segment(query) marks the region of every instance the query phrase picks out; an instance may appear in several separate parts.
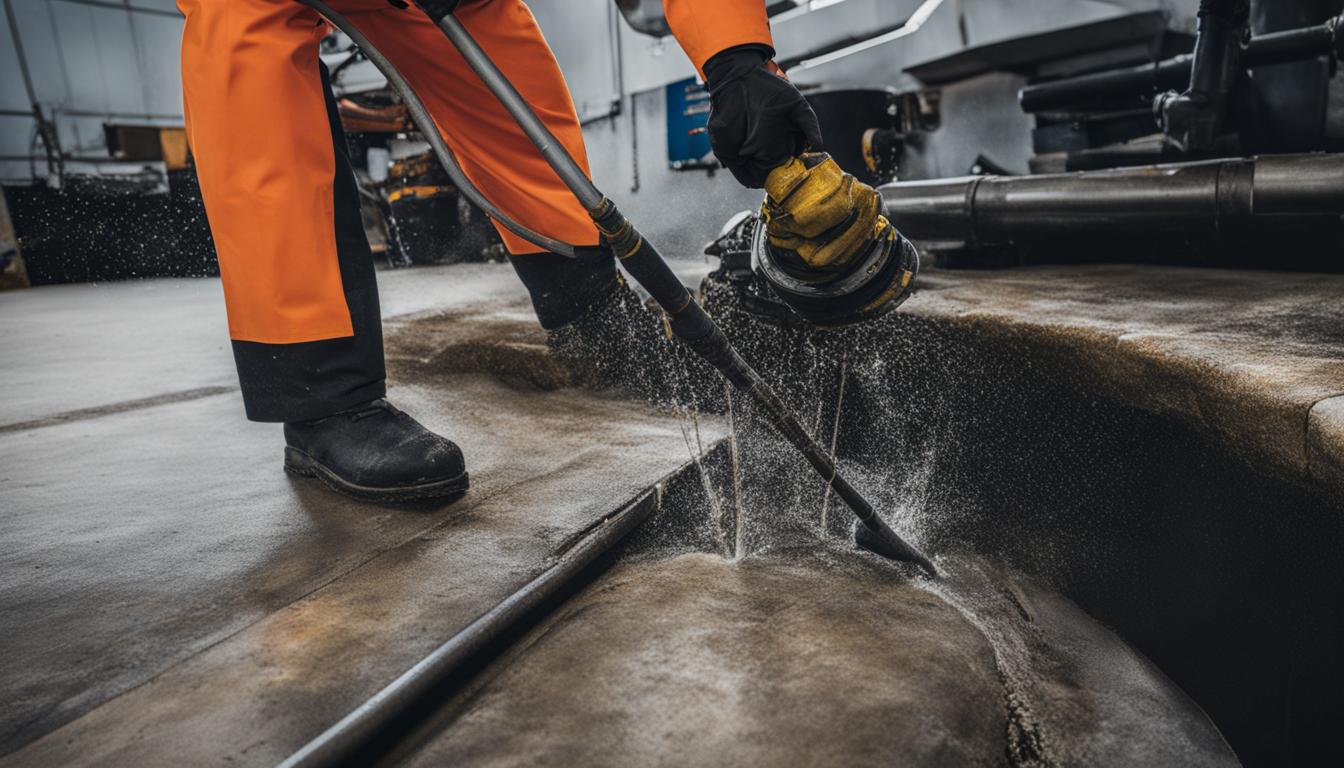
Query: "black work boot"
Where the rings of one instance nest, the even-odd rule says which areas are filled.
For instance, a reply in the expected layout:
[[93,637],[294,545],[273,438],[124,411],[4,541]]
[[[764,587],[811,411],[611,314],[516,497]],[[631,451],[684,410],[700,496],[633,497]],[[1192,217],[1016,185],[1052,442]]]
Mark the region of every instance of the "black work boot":
[[430,431],[383,399],[376,399],[354,408],[312,421],[285,423],[285,470],[295,475],[318,478],[334,490],[359,499],[384,502],[404,502],[461,496],[468,488],[469,483],[461,451],[453,442]]

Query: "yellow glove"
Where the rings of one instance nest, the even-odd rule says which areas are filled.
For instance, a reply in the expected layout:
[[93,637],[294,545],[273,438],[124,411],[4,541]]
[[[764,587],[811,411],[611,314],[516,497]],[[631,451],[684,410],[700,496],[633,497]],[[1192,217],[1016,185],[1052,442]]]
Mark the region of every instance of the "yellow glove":
[[765,182],[766,197],[762,211],[769,243],[774,249],[793,252],[810,267],[819,271],[841,271],[871,243],[886,223],[880,212],[880,197],[877,191],[842,170],[827,153],[807,153],[771,171]]

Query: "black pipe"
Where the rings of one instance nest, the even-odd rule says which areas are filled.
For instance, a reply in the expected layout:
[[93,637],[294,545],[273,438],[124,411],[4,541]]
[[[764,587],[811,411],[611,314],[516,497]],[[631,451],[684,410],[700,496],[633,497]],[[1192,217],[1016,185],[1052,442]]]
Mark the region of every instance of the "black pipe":
[[907,235],[920,240],[960,242],[976,246],[1002,244],[1033,234],[1199,231],[1213,232],[1237,223],[1289,216],[1344,215],[1344,153],[1267,156],[1070,173],[1009,177],[990,176],[895,183],[880,188],[891,220]]
[[[1019,104],[1026,113],[1036,113],[1111,98],[1130,96],[1137,97],[1180,87],[1189,82],[1194,58],[1193,54],[1183,54],[1169,59],[1133,67],[1085,75],[1024,87],[1019,93]],[[1242,65],[1251,68],[1327,56],[1344,58],[1344,16],[1338,16],[1318,26],[1254,36],[1245,47],[1242,56]]]
[[1154,112],[1160,119],[1167,140],[1183,151],[1209,151],[1223,133],[1233,92],[1245,71],[1242,62],[1244,40],[1248,37],[1249,0],[1201,0],[1198,18],[1198,33],[1188,86],[1183,92],[1169,91],[1158,96],[1154,102]]
[[1249,0],[1202,0],[1198,16],[1198,33],[1187,94],[1210,100],[1227,97],[1235,84],[1234,75],[1239,66],[1249,18]]
[[1247,48],[1246,55],[1251,66],[1262,66],[1299,61],[1323,55],[1332,55],[1337,58],[1344,58],[1344,16],[1339,16],[1317,26],[1262,34],[1253,37]]
[[282,762],[279,768],[309,768],[344,765],[372,739],[436,691],[480,651],[513,628],[524,617],[554,596],[600,556],[610,551],[657,510],[658,502],[657,491],[648,491],[616,513],[602,520],[581,540],[562,555],[556,563],[466,627],[364,703]]

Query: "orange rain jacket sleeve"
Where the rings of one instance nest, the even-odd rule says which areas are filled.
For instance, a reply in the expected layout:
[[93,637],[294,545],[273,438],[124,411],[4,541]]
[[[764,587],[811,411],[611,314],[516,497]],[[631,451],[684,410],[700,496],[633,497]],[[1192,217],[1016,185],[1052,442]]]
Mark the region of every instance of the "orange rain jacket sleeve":
[[702,77],[704,64],[714,55],[729,48],[746,44],[762,44],[774,50],[764,0],[664,0],[664,10],[671,31]]

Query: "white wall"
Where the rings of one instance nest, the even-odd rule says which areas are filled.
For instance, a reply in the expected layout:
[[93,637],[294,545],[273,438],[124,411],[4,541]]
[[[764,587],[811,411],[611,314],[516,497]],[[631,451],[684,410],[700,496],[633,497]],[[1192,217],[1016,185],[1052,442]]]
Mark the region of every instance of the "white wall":
[[102,125],[111,119],[126,124],[177,125],[183,122],[178,57],[182,22],[173,0],[2,0],[6,13],[0,14],[0,111],[0,158],[0,179],[28,178],[33,168],[25,156],[43,154],[35,137],[35,120],[15,113],[31,111],[32,104],[17,61],[16,31],[32,81],[33,95],[48,118],[55,120],[62,148],[76,158],[106,159],[107,154]]
[[[694,68],[673,40],[642,36],[620,20],[611,0],[528,0],[567,76],[580,114],[591,121],[585,129],[596,179],[660,242],[673,243],[677,253],[697,253],[731,211],[756,205],[760,193],[741,190],[726,172],[711,178],[703,171],[671,171],[667,166],[663,85],[694,75]],[[107,157],[101,125],[106,121],[181,124],[181,102],[178,57],[181,21],[171,0],[1,0],[14,15],[40,105],[57,119],[63,148],[77,156]],[[1191,20],[1198,0],[944,0],[917,32],[830,63],[795,68],[790,75],[801,84],[914,86],[900,71],[910,65],[946,55],[965,46],[1161,6]],[[772,28],[781,57],[794,56],[841,39],[889,27],[908,18],[924,0],[822,0],[815,9],[803,6],[775,18]],[[0,161],[0,179],[23,178],[43,165],[17,60],[6,13],[0,15],[0,155],[20,158]],[[959,147],[939,170],[955,172],[974,147]],[[621,113],[603,120],[616,100]],[[986,108],[1008,109],[994,97]],[[375,72],[366,82],[379,83]]]

